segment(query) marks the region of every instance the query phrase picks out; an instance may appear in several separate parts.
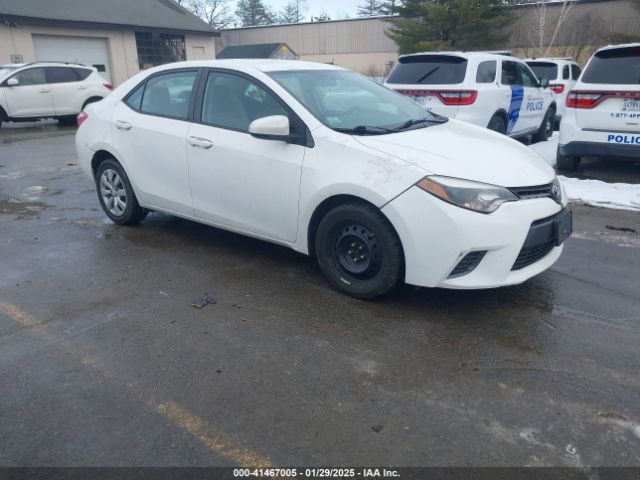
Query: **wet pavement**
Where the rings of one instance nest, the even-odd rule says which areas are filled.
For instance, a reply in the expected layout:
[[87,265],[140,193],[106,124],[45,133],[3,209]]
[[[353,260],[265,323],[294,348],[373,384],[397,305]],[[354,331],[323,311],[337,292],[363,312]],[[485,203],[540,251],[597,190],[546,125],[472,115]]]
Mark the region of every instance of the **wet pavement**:
[[[110,224],[100,210],[91,182],[82,175],[75,161],[72,130],[17,133],[2,129],[0,141],[0,465],[414,465],[560,465],[565,466],[640,465],[640,216],[636,213],[574,206],[576,232],[555,267],[521,286],[474,292],[403,288],[383,300],[364,303],[329,290],[315,264],[287,249],[157,213],[138,226],[126,228]],[[205,293],[217,303],[193,308]]]

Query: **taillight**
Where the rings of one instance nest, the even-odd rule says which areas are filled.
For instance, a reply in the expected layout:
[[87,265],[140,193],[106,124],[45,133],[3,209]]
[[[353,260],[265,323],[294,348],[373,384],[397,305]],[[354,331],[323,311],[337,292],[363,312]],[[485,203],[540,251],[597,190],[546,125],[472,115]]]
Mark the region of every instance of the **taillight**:
[[113,85],[110,83],[104,83],[103,86],[110,90],[113,90]]
[[474,103],[477,98],[478,92],[473,90],[425,90],[398,90],[398,93],[409,96],[435,96],[439,98],[442,103],[449,106],[470,105]]
[[572,108],[585,109],[589,109],[593,108],[608,98],[629,99],[640,100],[640,91],[585,91],[573,90],[569,92],[566,101],[566,106]]
[[564,92],[565,86],[562,84],[550,84],[549,87],[553,90],[555,94],[560,94]]
[[83,111],[77,117],[77,124],[79,128],[88,118],[88,114],[87,113]]

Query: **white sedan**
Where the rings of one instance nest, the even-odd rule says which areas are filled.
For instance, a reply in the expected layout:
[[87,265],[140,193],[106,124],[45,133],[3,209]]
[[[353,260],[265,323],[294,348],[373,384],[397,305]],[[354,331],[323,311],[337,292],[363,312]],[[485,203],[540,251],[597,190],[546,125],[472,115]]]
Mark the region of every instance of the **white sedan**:
[[96,183],[99,200],[107,216],[120,225],[139,222],[152,209],[287,246],[299,252],[315,256],[328,281],[338,290],[359,298],[373,298],[389,291],[402,281],[419,286],[468,289],[495,287],[520,283],[550,267],[560,257],[563,242],[571,232],[571,214],[552,167],[526,147],[495,132],[429,113],[407,98],[348,70],[323,64],[275,60],[220,60],[172,64],[145,71],[124,83],[102,102],[91,105],[78,118],[77,149],[81,165]]

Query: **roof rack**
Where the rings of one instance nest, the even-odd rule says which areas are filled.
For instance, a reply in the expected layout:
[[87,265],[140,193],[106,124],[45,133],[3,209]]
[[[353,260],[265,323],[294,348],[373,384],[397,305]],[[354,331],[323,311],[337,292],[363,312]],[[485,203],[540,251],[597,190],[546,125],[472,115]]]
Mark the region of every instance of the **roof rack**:
[[25,63],[24,66],[34,65],[41,64],[55,64],[72,65],[88,67],[90,66],[80,63],[76,62],[56,61],[37,61],[33,62]]

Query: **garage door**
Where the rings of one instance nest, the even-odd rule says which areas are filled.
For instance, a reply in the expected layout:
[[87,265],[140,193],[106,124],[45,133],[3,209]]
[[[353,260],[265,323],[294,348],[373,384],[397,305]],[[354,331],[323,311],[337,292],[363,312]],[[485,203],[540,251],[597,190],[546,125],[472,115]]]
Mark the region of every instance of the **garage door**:
[[36,58],[36,61],[52,61],[78,63],[96,67],[100,73],[111,83],[111,75],[108,57],[107,40],[103,38],[98,38],[63,36],[33,35],[33,40]]

